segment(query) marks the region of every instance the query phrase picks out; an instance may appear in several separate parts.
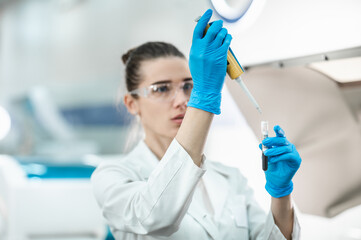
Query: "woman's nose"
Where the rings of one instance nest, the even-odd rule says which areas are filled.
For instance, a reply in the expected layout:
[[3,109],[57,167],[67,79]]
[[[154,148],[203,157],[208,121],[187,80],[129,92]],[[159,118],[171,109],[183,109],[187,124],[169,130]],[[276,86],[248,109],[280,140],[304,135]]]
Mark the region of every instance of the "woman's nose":
[[173,103],[176,108],[179,105],[187,105],[189,98],[190,97],[186,95],[183,90],[180,90],[176,91]]

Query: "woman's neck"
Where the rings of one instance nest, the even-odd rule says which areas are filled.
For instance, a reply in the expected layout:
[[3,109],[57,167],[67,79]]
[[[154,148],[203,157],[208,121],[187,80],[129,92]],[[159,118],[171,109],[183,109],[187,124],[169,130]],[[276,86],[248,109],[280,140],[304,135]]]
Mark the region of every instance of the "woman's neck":
[[145,141],[146,144],[159,160],[161,160],[167,150],[173,139],[168,137],[156,136],[149,135],[147,134],[144,141]]

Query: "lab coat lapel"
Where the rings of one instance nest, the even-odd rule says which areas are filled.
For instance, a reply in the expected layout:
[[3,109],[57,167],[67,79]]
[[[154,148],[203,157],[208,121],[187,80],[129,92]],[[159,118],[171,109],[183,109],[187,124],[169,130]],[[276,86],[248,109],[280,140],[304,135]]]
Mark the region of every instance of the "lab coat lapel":
[[[205,166],[207,171],[202,178],[214,211],[214,219],[220,219],[229,191],[229,187],[226,177]],[[194,219],[202,225],[213,239],[219,239],[219,233],[216,225],[203,210],[205,208],[201,205],[200,207],[201,201],[194,196],[188,212]]]
[[214,218],[218,220],[221,216],[229,191],[229,185],[227,181],[225,176],[217,172],[212,169],[209,169],[204,175],[203,177],[204,183],[206,189],[214,210]]
[[[229,187],[226,180],[224,176],[210,169],[203,176],[203,181],[215,213],[214,219],[219,218],[223,209],[228,192]],[[191,204],[188,210],[188,214],[194,218],[198,223],[202,225],[211,237],[215,240],[221,240],[219,237],[219,233],[217,227],[204,210],[204,206],[200,206],[201,201],[194,196]],[[141,157],[138,159],[141,161],[140,170],[140,174],[144,180],[147,180],[150,174],[154,169],[159,162],[155,155],[151,151],[147,146],[143,140],[138,145],[136,151],[137,153],[141,153]],[[204,168],[207,168],[206,163]]]
[[203,204],[200,202],[201,201],[195,197],[197,196],[193,196],[192,203],[191,203],[187,213],[195,219],[208,233],[212,238],[212,239],[217,240],[222,240],[220,239],[219,239],[219,235],[217,227],[212,221],[205,211],[203,211],[204,207],[199,204]]

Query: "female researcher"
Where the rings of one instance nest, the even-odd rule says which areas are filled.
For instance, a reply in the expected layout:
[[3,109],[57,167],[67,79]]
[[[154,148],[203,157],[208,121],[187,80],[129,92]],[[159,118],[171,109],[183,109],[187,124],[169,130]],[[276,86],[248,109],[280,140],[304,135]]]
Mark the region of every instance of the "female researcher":
[[206,159],[202,152],[213,116],[220,113],[221,92],[226,72],[226,59],[231,37],[220,21],[214,22],[203,38],[203,32],[213,13],[209,9],[200,19],[194,30],[189,62],[189,68],[185,58],[173,45],[157,42],[146,43],[130,51],[122,57],[126,64],[126,79],[129,92],[124,98],[124,102],[129,112],[139,116],[146,136],[131,152],[121,159],[106,161],[100,164],[92,176],[95,196],[116,239],[221,239],[297,239],[299,235],[299,226],[292,207],[290,194],[293,188],[292,179],[300,164],[301,160],[295,148],[284,136],[282,129],[275,127],[277,137],[264,139],[263,144],[270,148],[265,154],[269,157],[269,168],[266,172],[266,189],[272,197],[270,212],[267,217],[256,202],[246,180],[237,170]]

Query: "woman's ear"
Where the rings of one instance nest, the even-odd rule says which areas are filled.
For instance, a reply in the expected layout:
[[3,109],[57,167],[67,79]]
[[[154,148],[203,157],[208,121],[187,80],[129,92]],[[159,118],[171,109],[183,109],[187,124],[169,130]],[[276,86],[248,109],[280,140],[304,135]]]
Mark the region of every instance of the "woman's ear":
[[134,97],[129,94],[126,94],[124,97],[124,104],[126,107],[129,113],[131,113],[133,115],[137,115],[139,112],[139,106],[137,101]]

